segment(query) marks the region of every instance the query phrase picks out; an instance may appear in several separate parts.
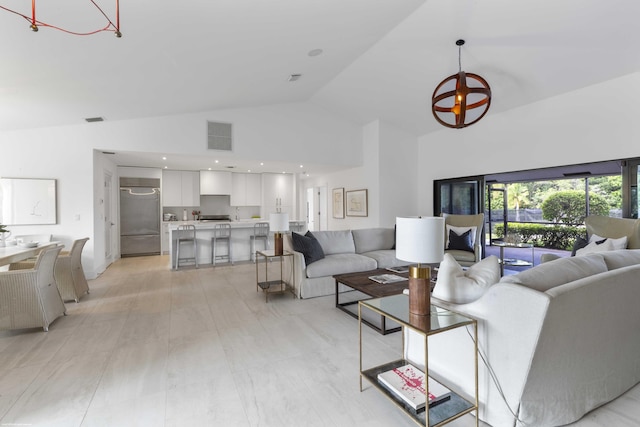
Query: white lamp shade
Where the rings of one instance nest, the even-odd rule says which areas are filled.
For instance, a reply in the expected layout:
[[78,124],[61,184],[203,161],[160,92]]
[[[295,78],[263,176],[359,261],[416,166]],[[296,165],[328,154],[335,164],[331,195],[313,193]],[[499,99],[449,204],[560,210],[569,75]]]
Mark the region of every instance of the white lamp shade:
[[396,217],[396,258],[405,261],[413,263],[438,263],[442,261],[444,254],[444,229],[445,225],[444,218],[440,217]]
[[270,230],[274,232],[283,232],[289,230],[289,217],[288,213],[270,213],[269,222],[270,226]]

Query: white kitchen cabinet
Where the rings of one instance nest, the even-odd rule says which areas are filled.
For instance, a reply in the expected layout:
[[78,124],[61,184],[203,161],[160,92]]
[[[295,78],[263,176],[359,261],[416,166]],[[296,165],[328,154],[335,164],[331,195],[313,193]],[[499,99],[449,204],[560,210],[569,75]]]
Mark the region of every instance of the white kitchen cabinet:
[[263,214],[267,215],[274,212],[287,212],[292,216],[293,206],[293,176],[290,174],[277,174],[265,173],[262,175],[263,187]]
[[161,253],[164,254],[168,254],[169,252],[170,233],[169,230],[169,223],[165,222],[162,223],[161,236]]
[[232,195],[232,173],[223,171],[200,171],[200,195]]
[[232,190],[230,200],[230,206],[261,206],[262,186],[261,188],[262,181],[261,176],[258,174],[232,173]]
[[247,206],[260,206],[262,202],[262,178],[260,174],[247,174],[246,181],[246,200]]
[[186,206],[191,207],[200,205],[199,176],[199,172],[189,171],[163,171],[162,184],[162,194],[163,206]]

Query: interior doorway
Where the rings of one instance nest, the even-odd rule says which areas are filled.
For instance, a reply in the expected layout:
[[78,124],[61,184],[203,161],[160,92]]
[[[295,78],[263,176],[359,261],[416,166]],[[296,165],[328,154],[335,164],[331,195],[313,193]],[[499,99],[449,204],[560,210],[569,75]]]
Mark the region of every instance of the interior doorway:
[[105,170],[104,175],[104,184],[103,205],[105,252],[105,262],[107,266],[113,262],[113,244],[114,240],[113,238],[114,228],[112,206],[112,185],[113,177],[111,173]]
[[310,231],[315,231],[315,217],[313,213],[315,210],[315,205],[314,188],[307,188],[306,193],[306,215],[307,229]]
[[313,231],[328,230],[328,210],[327,189],[326,185],[321,187],[317,187],[307,188],[306,193],[306,213],[307,229]]

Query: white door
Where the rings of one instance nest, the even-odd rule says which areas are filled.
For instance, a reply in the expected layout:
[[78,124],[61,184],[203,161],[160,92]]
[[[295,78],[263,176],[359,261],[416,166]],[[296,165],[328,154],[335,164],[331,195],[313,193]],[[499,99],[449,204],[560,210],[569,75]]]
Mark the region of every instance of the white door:
[[113,252],[112,248],[113,244],[113,228],[114,224],[112,220],[113,215],[112,212],[112,176],[109,172],[105,172],[104,177],[103,211],[104,222],[105,252],[105,261],[108,266],[113,260]]
[[306,215],[307,229],[310,231],[316,231],[314,224],[315,224],[314,205],[315,205],[314,188],[308,188],[306,191]]
[[328,230],[328,205],[327,186],[322,186],[324,187],[319,187],[317,192],[318,196],[317,211],[317,222],[319,230]]

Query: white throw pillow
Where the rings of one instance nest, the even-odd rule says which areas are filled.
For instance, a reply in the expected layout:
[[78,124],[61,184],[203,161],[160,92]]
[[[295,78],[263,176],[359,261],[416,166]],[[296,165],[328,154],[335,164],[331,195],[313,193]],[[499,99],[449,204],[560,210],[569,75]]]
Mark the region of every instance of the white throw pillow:
[[603,237],[593,234],[595,235],[590,236],[588,245],[576,251],[576,256],[583,256],[591,253],[600,252],[610,251],[615,250],[626,249],[627,245],[627,237],[625,236],[616,239]]
[[459,304],[472,302],[481,297],[488,288],[500,280],[500,268],[497,256],[490,256],[471,266],[465,271],[458,263],[451,254],[445,253],[443,260],[439,267],[437,281],[433,293],[433,297],[446,301]]
[[612,244],[612,250],[618,250],[627,248],[627,243],[628,237],[624,236],[620,238],[608,238],[602,237],[594,234],[589,237],[589,243],[600,241],[605,239]]
[[450,230],[453,230],[456,234],[460,236],[467,232],[467,231],[471,230],[471,246],[473,247],[475,245],[475,241],[477,229],[477,226],[463,227],[454,226],[447,224],[446,227],[446,239],[445,248],[449,247],[449,240]]

